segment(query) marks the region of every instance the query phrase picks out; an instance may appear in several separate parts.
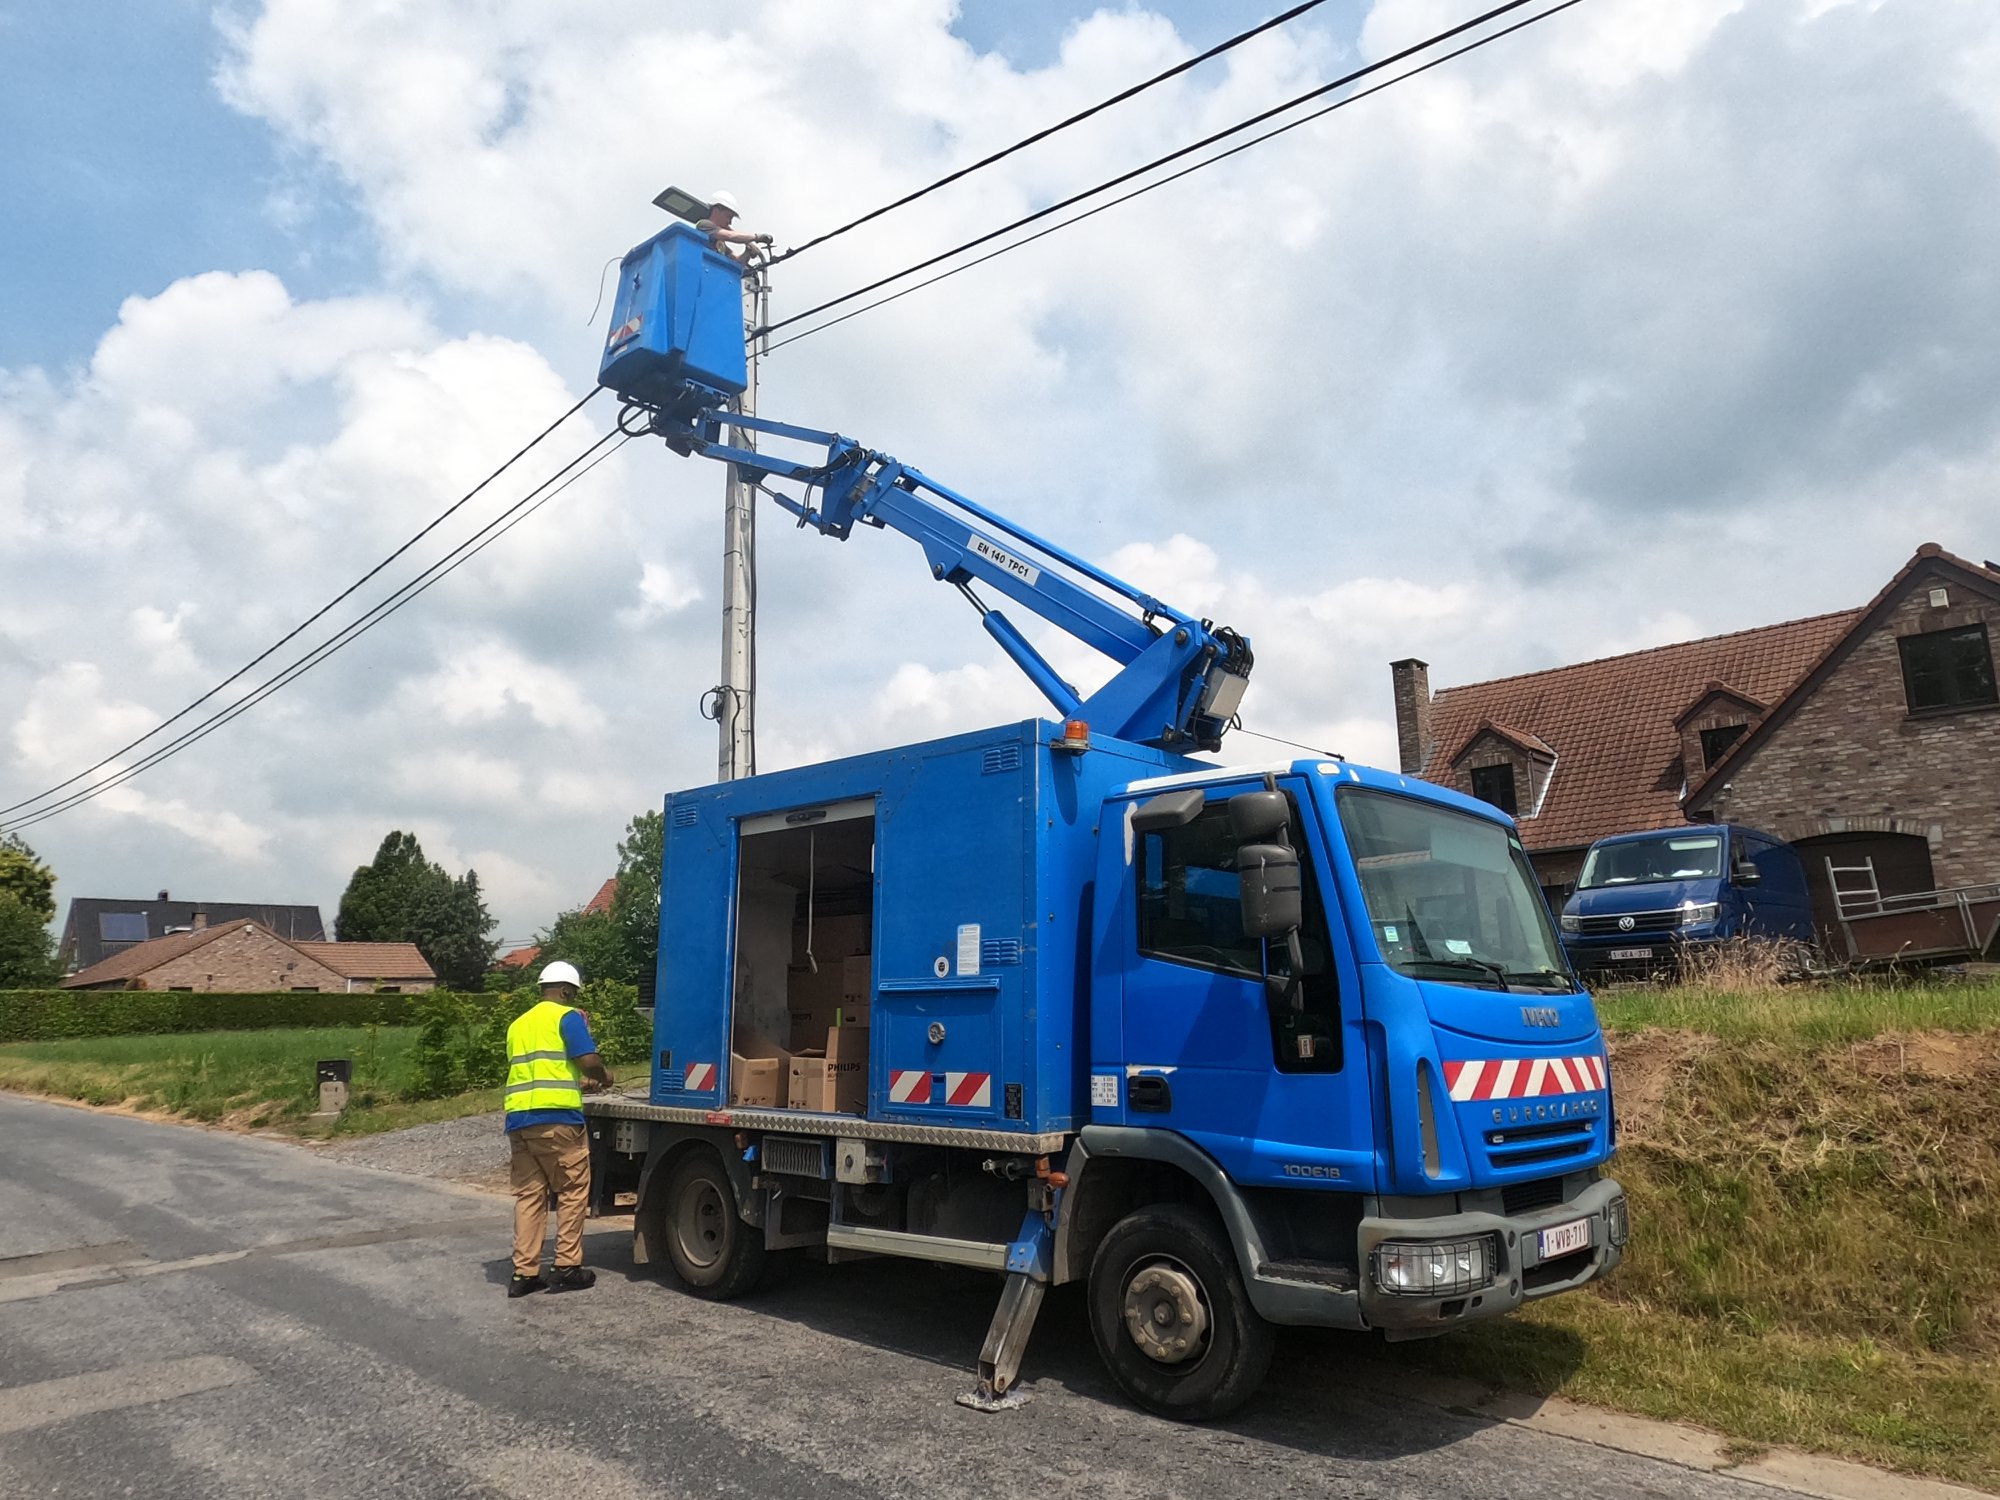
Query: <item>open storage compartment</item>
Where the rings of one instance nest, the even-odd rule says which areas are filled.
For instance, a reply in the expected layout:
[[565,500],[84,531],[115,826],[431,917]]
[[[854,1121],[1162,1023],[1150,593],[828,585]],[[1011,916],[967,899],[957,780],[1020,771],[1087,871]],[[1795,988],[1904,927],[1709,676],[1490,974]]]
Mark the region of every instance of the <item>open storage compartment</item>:
[[739,825],[737,916],[733,971],[729,1104],[857,1115],[867,1113],[869,1029],[874,989],[874,885],[876,809],[872,798],[745,818]]

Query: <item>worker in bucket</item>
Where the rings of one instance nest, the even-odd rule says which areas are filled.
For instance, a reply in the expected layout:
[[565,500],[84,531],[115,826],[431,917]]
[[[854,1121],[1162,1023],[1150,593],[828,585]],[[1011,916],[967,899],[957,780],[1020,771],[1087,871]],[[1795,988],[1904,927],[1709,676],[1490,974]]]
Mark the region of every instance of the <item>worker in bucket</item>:
[[708,236],[712,247],[736,260],[747,262],[763,248],[772,245],[773,237],[767,233],[753,233],[735,228],[742,212],[733,194],[723,189],[713,195],[707,216],[696,224],[696,229]]
[[[548,963],[539,976],[541,1000],[511,1024],[507,1033],[508,1069],[505,1091],[505,1128],[510,1144],[510,1185],[516,1202],[510,1298],[545,1289],[580,1290],[594,1286],[595,1274],[583,1266],[583,1234],[590,1189],[590,1162],[581,1095],[610,1088],[614,1080],[602,1061],[585,1013],[573,1005],[582,982],[578,970],[566,961]],[[551,1192],[557,1203],[556,1250],[552,1276],[542,1276],[541,1258]]]

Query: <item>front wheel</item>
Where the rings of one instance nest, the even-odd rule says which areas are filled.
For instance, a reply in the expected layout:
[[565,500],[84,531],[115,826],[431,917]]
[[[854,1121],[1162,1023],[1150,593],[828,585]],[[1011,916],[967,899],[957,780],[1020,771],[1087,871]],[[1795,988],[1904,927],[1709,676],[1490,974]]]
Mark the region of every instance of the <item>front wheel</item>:
[[1091,1329],[1098,1352],[1118,1385],[1137,1404],[1161,1416],[1200,1422],[1226,1416],[1240,1408],[1259,1389],[1273,1356],[1274,1331],[1251,1306],[1226,1235],[1212,1216],[1177,1204],[1139,1209],[1115,1225],[1098,1249],[1091,1268],[1088,1291]]
[[762,1236],[739,1217],[733,1186],[719,1157],[702,1148],[685,1154],[671,1169],[659,1218],[667,1260],[677,1276],[692,1294],[708,1300],[728,1300],[753,1290],[762,1274],[767,1256]]

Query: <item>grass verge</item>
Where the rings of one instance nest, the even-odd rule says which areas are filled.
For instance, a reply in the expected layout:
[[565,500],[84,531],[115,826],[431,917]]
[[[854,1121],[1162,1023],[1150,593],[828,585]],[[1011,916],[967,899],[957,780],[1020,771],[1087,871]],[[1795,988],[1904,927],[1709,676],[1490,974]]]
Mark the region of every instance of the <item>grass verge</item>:
[[[252,1128],[277,1126],[305,1135],[365,1133],[500,1108],[499,1088],[427,1100],[408,1099],[416,1083],[414,1027],[369,1027],[233,1031],[77,1039],[0,1045],[0,1087],[82,1101]],[[316,1061],[343,1057],[353,1061],[349,1111],[338,1122],[308,1119],[317,1106]]]
[[1708,1427],[1742,1443],[1782,1444],[2000,1490],[2000,1009],[1993,985],[1797,991],[1745,997],[1679,991],[1618,995],[1606,1007],[1622,1142],[1613,1170],[1632,1196],[1633,1237],[1625,1263],[1605,1284],[1430,1343],[1390,1346],[1388,1357],[1421,1367]]

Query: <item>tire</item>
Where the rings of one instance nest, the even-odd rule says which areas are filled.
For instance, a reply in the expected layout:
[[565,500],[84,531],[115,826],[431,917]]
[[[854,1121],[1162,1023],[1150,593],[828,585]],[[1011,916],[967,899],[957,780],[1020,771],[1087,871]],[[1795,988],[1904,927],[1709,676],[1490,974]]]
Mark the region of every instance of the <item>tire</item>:
[[[1227,1416],[1242,1407],[1261,1386],[1273,1355],[1274,1331],[1250,1305],[1227,1234],[1211,1214],[1171,1204],[1136,1210],[1113,1227],[1093,1258],[1088,1289],[1091,1332],[1101,1358],[1120,1389],[1138,1405],[1161,1416],[1184,1421],[1207,1421]],[[1134,1322],[1152,1342],[1152,1352],[1142,1345]]]
[[657,1222],[667,1262],[689,1292],[706,1300],[729,1300],[755,1289],[765,1269],[766,1251],[762,1235],[740,1217],[734,1189],[719,1157],[705,1148],[685,1153],[671,1168]]

